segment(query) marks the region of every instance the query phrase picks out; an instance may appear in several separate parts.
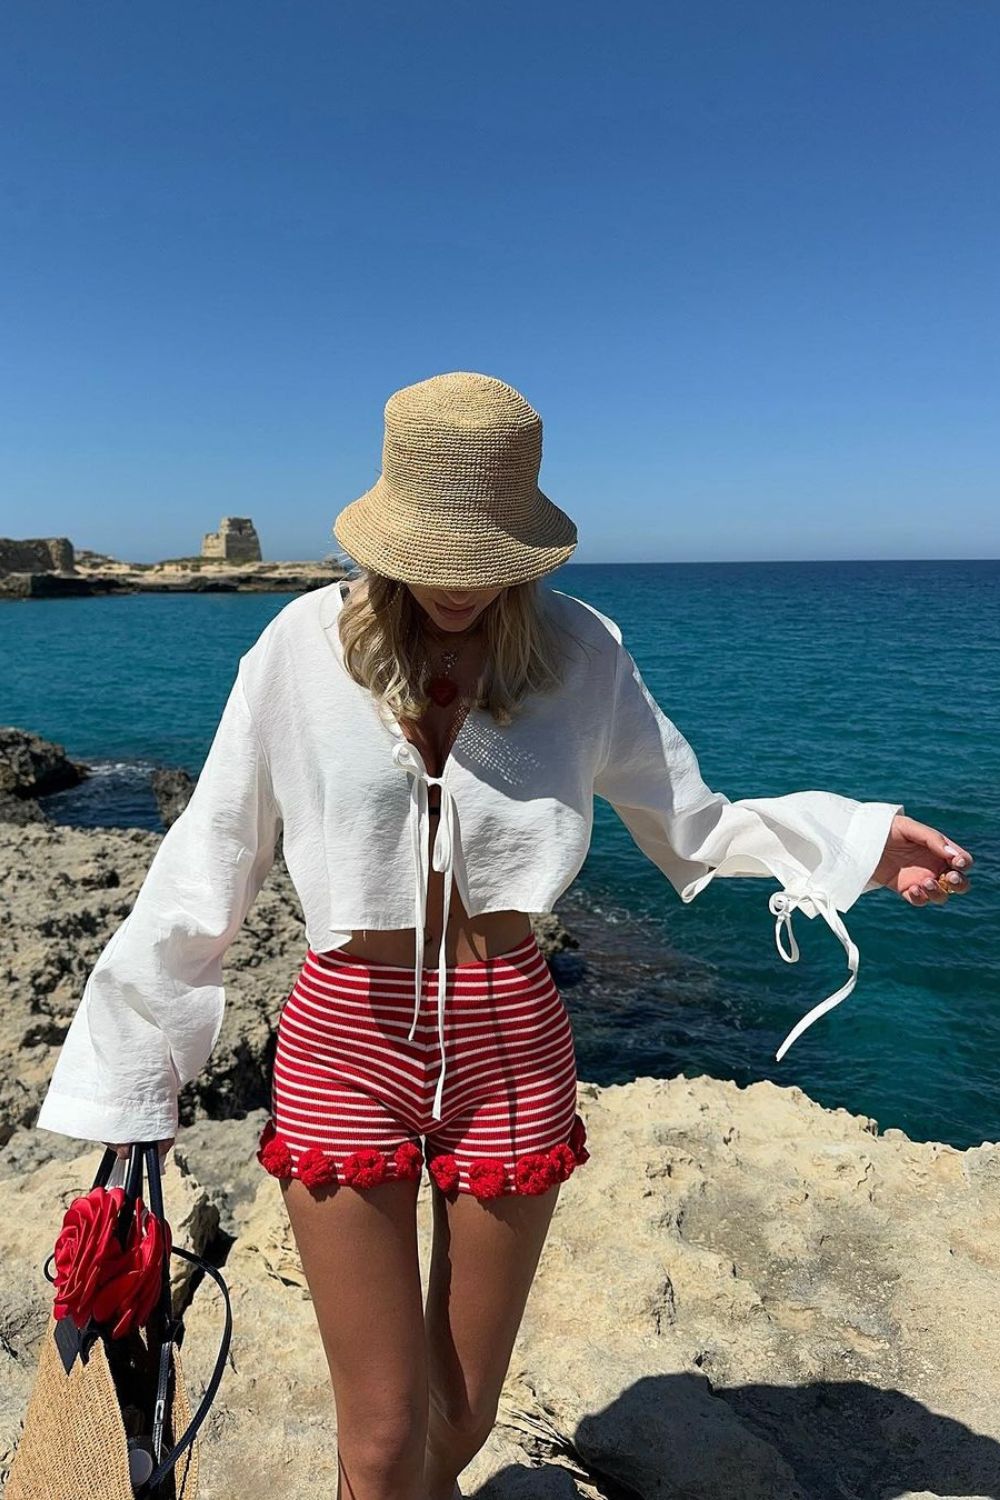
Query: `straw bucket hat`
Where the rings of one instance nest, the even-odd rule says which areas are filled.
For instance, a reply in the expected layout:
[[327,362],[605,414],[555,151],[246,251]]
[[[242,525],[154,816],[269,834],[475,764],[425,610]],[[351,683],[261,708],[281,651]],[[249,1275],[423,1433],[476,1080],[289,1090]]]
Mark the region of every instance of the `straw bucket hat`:
[[541,417],[518,391],[498,378],[475,372],[444,373],[399,389],[386,401],[382,471],[375,485],[340,511],[331,529],[350,558],[391,578],[431,587],[474,588],[521,583],[553,571],[571,555],[578,541],[575,523],[538,488],[542,435]]

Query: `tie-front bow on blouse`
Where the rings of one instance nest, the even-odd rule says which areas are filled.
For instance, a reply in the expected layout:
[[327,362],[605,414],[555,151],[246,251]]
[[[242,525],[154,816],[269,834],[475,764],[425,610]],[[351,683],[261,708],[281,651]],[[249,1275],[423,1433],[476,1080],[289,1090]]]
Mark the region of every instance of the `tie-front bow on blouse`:
[[[444,877],[444,918],[437,956],[438,1042],[442,1060],[433,1109],[439,1119],[444,1087],[445,936],[453,884],[471,917],[498,910],[549,912],[580,871],[590,845],[595,795],[611,803],[637,845],[687,904],[715,877],[767,876],[782,887],[768,896],[778,950],[787,963],[800,956],[791,927],[792,911],[822,917],[848,952],[849,980],[799,1021],[776,1051],[778,1060],[812,1022],[851,992],[858,974],[858,952],[840,917],[868,890],[900,805],[812,790],[733,801],[705,785],[693,748],[650,693],[612,618],[562,590],[540,585],[538,597],[563,643],[563,677],[554,691],[532,694],[506,726],[476,707],[465,717],[440,777],[429,776],[421,754],[346,667],[337,628],[344,592],[339,581],[296,597],[280,609],[241,658],[192,798],[161,839],[132,907],[100,951],[68,1029],[36,1122],[41,1127],[86,1139],[127,1142],[166,1138],[177,1132],[177,1092],[203,1069],[218,1039],[224,1015],[222,963],[274,861],[278,836],[313,952],[344,946],[356,930],[415,930],[414,1029],[419,1011],[430,865]],[[429,787],[440,786],[440,819],[428,861]]]
[[420,750],[408,740],[402,739],[392,747],[392,761],[410,774],[410,823],[414,870],[414,927],[415,931],[414,1010],[408,1039],[412,1040],[418,1023],[421,997],[429,874],[427,856],[427,844],[430,820],[428,789],[433,784],[440,788],[440,811],[430,864],[444,876],[441,931],[437,961],[437,1007],[440,1068],[432,1110],[432,1117],[440,1120],[446,1067],[446,1051],[444,1041],[444,1015],[447,983],[446,938],[454,873],[454,853],[457,830],[454,798],[445,779],[428,774]]

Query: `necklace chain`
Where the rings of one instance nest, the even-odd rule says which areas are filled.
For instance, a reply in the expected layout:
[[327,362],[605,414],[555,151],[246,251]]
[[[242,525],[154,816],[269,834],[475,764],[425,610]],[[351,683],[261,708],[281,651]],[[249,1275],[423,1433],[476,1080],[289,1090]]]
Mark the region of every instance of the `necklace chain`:
[[[465,649],[471,637],[466,637],[458,646],[443,648],[437,644],[424,640],[424,675],[432,681],[436,679],[443,679],[455,686],[455,693],[449,701],[456,702],[463,707],[472,703],[473,699],[466,693],[460,692],[453,676],[455,665]],[[431,659],[432,654],[441,663],[437,667]]]

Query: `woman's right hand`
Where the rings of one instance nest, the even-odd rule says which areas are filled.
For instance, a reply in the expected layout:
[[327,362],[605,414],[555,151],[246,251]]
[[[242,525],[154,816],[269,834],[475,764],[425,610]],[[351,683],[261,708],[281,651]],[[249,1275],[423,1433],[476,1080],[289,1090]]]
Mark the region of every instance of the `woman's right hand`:
[[[132,1148],[131,1144],[123,1144],[104,1142],[104,1146],[114,1150],[119,1158],[129,1158]],[[157,1142],[158,1149],[161,1165],[164,1161],[167,1154],[175,1141],[174,1137]]]

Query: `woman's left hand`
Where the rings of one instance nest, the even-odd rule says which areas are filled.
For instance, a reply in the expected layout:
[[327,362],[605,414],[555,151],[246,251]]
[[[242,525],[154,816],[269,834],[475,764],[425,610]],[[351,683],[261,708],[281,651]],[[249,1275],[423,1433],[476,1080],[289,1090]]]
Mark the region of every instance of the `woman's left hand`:
[[[963,893],[971,887],[965,873],[974,862],[970,853],[933,828],[903,814],[896,814],[882,857],[870,879],[895,891],[912,905],[943,904],[950,894]],[[937,885],[938,877],[948,871],[946,892]]]

